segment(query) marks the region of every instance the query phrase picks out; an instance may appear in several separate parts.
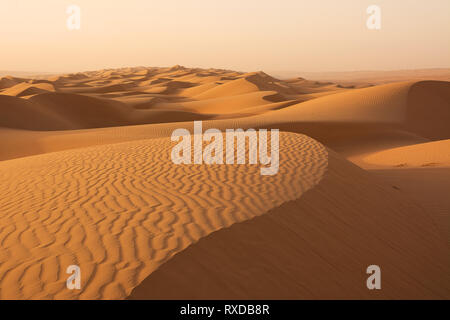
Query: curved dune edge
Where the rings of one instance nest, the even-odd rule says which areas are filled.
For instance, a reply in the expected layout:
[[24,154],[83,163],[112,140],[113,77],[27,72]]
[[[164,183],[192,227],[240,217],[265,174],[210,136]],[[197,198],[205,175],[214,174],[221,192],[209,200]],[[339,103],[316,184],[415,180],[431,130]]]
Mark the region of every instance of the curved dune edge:
[[425,167],[446,166],[450,166],[450,139],[443,140],[424,143],[409,146],[394,148],[375,153],[363,158],[363,161],[370,164],[391,167]]
[[[0,162],[0,209],[0,299],[116,299],[128,297],[134,287],[170,258],[193,243],[213,232],[260,215],[275,207],[297,198],[321,181],[327,167],[327,150],[319,143],[307,136],[280,132],[280,170],[275,176],[260,176],[259,165],[174,165],[170,159],[170,151],[174,143],[165,138],[119,143],[58,152]],[[66,289],[66,268],[73,264],[80,266],[82,289],[78,291]]]
[[[448,299],[450,295],[450,260],[448,250],[435,225],[424,209],[410,202],[399,193],[371,178],[369,174],[330,152],[328,170],[321,182],[297,199],[270,210],[269,213],[215,232],[179,253],[153,273],[132,291],[129,299],[366,299]],[[366,286],[366,268],[373,264],[379,265],[381,269],[382,290],[368,290]]]

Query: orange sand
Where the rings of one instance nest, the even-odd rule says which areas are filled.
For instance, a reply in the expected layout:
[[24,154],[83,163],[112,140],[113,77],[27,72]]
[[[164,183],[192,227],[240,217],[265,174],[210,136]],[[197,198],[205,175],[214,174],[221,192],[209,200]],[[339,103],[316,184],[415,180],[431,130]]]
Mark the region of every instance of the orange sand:
[[[262,72],[242,73],[228,70],[175,68],[128,68],[87,72],[36,79],[0,77],[0,298],[7,299],[237,298],[450,298],[450,238],[448,197],[450,154],[450,81],[410,81],[368,86],[363,83],[349,86],[300,78],[281,81]],[[280,172],[274,176],[260,176],[258,165],[174,165],[170,159],[172,131],[178,128],[192,129],[194,120],[203,120],[203,128],[271,128],[280,129]],[[365,267],[376,263],[382,267],[382,291],[369,291],[365,286]],[[72,264],[80,265],[82,272],[82,290],[66,289],[66,267]]]

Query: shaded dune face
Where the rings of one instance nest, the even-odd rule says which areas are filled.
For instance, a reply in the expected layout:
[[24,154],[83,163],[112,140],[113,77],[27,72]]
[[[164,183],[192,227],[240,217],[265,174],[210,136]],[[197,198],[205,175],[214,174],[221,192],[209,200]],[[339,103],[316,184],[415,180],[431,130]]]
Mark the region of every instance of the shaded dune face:
[[406,122],[406,129],[417,133],[431,140],[450,139],[450,127],[449,123],[450,117],[450,82],[436,81],[423,81],[414,84],[409,91],[408,100],[408,110]]
[[[174,165],[170,159],[170,151],[173,144],[167,137],[65,151],[0,162],[0,178],[7,182],[0,185],[2,215],[0,219],[0,297],[4,299],[53,299],[109,299],[124,298],[145,278],[175,254],[213,232],[263,214],[272,208],[297,198],[320,181],[327,168],[327,150],[313,139],[298,134],[280,133],[280,170],[276,176],[261,176],[257,165]],[[82,291],[66,289],[66,268],[73,264],[81,267]]]

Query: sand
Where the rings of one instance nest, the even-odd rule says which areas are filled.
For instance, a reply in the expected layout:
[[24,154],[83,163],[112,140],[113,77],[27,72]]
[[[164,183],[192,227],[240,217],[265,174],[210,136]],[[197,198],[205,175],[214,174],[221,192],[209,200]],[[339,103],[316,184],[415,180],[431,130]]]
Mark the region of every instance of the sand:
[[363,159],[367,164],[382,167],[414,167],[412,168],[421,167],[450,167],[450,139],[442,140],[417,144],[403,147],[388,149],[369,155]]
[[[408,81],[368,86],[363,84],[347,86],[327,81],[315,81],[299,78],[281,81],[261,71],[244,73],[227,70],[174,67],[167,68],[129,68],[93,71],[35,79],[4,77],[0,79],[0,210],[0,299],[57,299],[270,298],[417,299],[450,298],[450,240],[448,191],[450,132],[450,81]],[[254,128],[280,129],[280,172],[274,176],[260,176],[258,165],[174,165],[170,159],[172,131],[179,128],[193,129],[193,120],[203,120],[203,129]],[[381,291],[367,291],[365,270],[372,263],[382,267],[383,287]],[[80,265],[82,272],[82,290],[67,290],[65,269],[72,264]]]
[[[250,296],[259,299],[390,299],[447,298],[449,293],[448,266],[449,262],[448,249],[441,239],[436,227],[424,209],[402,197],[398,191],[376,181],[367,173],[330,152],[328,170],[319,184],[294,201],[288,202],[263,215],[230,228],[221,230],[201,240],[166,263],[132,292],[130,299],[182,299],[187,296],[196,299],[245,299]],[[382,265],[384,287],[379,291],[367,291],[365,269],[372,264]]]
[[[2,199],[0,205],[3,209],[0,224],[2,290],[0,298],[74,298],[77,292],[82,299],[125,298],[137,284],[174,255],[193,243],[213,232],[252,218],[299,196],[319,182],[327,168],[327,151],[322,145],[305,136],[283,132],[280,138],[281,171],[273,177],[260,176],[258,167],[251,165],[177,166],[170,161],[171,140],[166,138],[143,140],[59,152],[0,162],[0,175],[3,181],[9,181],[1,186]],[[64,283],[66,265],[78,264],[82,270],[82,283],[89,283],[82,292],[67,290]]]
[[412,80],[416,81],[427,80],[437,80],[450,81],[450,68],[430,68],[428,69],[395,70],[377,71],[361,71],[327,72],[301,72],[292,71],[276,72],[272,74],[283,79],[288,78],[299,74],[311,80],[330,81],[348,86],[360,86],[375,85],[395,82],[408,81]]

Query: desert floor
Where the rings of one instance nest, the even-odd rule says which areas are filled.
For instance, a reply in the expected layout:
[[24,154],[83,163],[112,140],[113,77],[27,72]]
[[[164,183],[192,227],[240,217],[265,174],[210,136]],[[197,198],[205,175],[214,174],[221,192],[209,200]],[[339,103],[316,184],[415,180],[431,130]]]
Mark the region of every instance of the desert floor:
[[[263,72],[244,73],[217,69],[195,69],[176,66],[169,68],[128,68],[96,71],[33,79],[4,76],[0,81],[0,299],[218,299],[313,299],[317,298],[368,299],[450,299],[450,83],[441,74],[434,80],[410,80],[390,74],[387,81],[335,82],[298,78],[279,80]],[[280,129],[280,162],[278,175],[260,176],[260,165],[176,165],[170,159],[172,130],[184,127],[192,132],[194,120],[203,120],[203,128]],[[366,268],[371,264],[380,265],[382,273],[382,290],[368,290]],[[78,265],[81,269],[81,290],[69,290],[66,286],[68,265]]]

